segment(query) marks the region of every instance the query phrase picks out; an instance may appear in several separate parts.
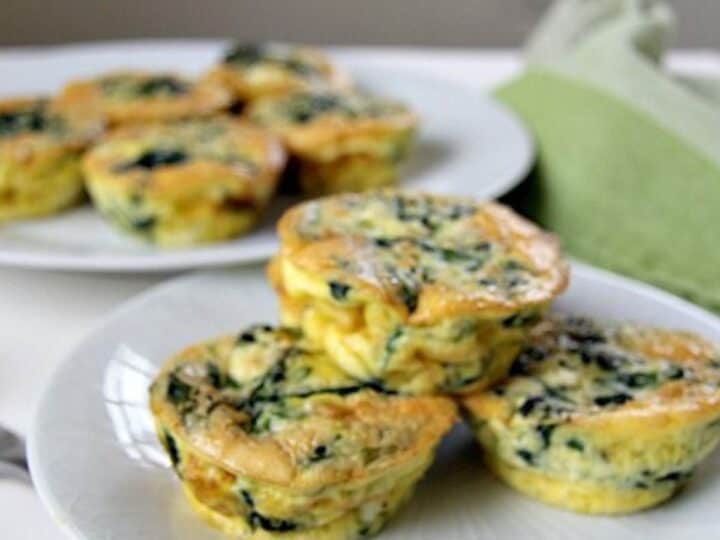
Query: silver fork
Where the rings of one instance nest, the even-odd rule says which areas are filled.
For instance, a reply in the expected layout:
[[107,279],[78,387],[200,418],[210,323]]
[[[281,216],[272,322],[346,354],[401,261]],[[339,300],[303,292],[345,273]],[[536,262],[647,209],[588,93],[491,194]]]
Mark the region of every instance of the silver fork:
[[26,456],[25,445],[21,437],[1,426],[0,427],[0,480],[7,479],[14,480],[30,484],[32,483]]

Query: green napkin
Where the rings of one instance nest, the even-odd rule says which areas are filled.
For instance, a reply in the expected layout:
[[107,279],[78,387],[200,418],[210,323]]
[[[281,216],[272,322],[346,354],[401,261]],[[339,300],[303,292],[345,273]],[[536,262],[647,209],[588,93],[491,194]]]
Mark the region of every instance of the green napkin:
[[508,202],[560,236],[568,252],[578,258],[658,285],[720,312],[720,86],[716,81],[679,79],[662,69],[661,62],[673,23],[672,14],[663,2],[636,0],[561,0],[554,4],[529,41],[527,73],[498,90],[497,95],[524,119],[538,141],[539,160],[534,175],[508,198]]

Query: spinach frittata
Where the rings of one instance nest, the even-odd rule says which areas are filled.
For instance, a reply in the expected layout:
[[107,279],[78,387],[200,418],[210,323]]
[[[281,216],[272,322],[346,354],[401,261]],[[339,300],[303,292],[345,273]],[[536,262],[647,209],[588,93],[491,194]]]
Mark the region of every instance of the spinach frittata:
[[298,164],[297,180],[304,191],[311,194],[323,194],[365,190],[392,184],[397,180],[399,166],[408,154],[418,123],[418,118],[408,107],[398,102],[357,92],[319,90],[291,94],[280,98],[259,100],[250,106],[246,115],[251,121],[274,132],[281,137]]
[[223,86],[208,80],[195,81],[170,73],[159,73],[140,71],[116,71],[91,79],[74,81],[66,86],[58,97],[60,103],[92,110],[104,117],[108,124],[114,126],[132,123],[175,120],[208,116],[223,110],[231,104],[232,98],[230,94]]
[[115,131],[87,154],[84,160],[84,169],[90,194],[101,213],[115,226],[141,239],[164,246],[180,246],[214,241],[239,235],[252,227],[272,197],[285,160],[284,151],[279,141],[269,134],[230,118],[215,117],[206,119],[168,123],[126,126]]
[[338,540],[365,537],[378,531],[410,493],[431,462],[436,445],[457,418],[454,403],[447,398],[402,396],[373,380],[358,380],[347,375],[295,330],[258,325],[231,336],[191,347],[169,361],[151,387],[151,405],[159,436],[194,508],[211,524],[232,535],[247,538],[333,539]]
[[102,132],[103,126],[99,118],[80,110],[60,107],[43,98],[0,99],[0,220],[47,215],[72,205],[83,197],[83,184],[80,164],[81,152]]
[[284,323],[302,327],[309,338],[321,344],[346,371],[356,377],[382,379],[386,385],[409,392],[465,392],[489,385],[504,376],[528,333],[551,302],[567,285],[568,272],[555,239],[499,204],[410,192],[387,190],[368,193],[333,196],[301,204],[288,211],[277,225],[282,247],[270,266],[270,277],[280,296]]
[[242,102],[252,101],[262,97],[275,96],[318,88],[342,89],[351,87],[350,77],[332,64],[330,60],[323,52],[307,46],[279,43],[237,43],[227,50],[220,63],[208,73],[207,78],[220,83],[226,87]]
[[631,325],[603,327],[587,319],[560,315],[550,317],[535,329],[528,344],[512,363],[510,378],[493,389],[465,398],[464,404],[482,446],[487,464],[506,482],[522,492],[556,506],[589,513],[626,513],[649,507],[668,498],[687,482],[698,463],[716,447],[720,436],[720,354],[714,346],[692,334]]

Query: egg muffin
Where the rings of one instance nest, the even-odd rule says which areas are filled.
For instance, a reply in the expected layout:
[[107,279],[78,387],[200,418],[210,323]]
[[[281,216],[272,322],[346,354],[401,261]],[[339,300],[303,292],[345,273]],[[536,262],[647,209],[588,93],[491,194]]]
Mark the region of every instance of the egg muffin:
[[169,73],[157,73],[141,71],[119,71],[106,74],[97,78],[75,81],[66,86],[56,100],[61,103],[92,110],[103,116],[110,126],[132,123],[166,121],[209,116],[228,107],[233,99],[230,92],[221,85],[208,80],[194,81]]
[[720,436],[720,355],[714,346],[690,333],[635,326],[602,327],[588,319],[554,315],[536,327],[528,343],[512,364],[511,377],[495,388],[466,398],[464,403],[489,467],[503,480],[516,489],[549,504],[580,512],[611,514],[634,512],[654,505],[672,496],[687,482],[696,466],[716,447]]
[[82,150],[102,132],[102,123],[95,117],[70,108],[61,109],[43,98],[0,99],[0,221],[19,218],[47,215],[70,206],[82,198],[84,190],[80,164]]
[[401,103],[356,92],[310,91],[277,98],[259,100],[250,106],[246,115],[251,121],[279,135],[297,162],[297,183],[304,192],[314,195],[361,191],[395,183],[398,177],[398,168],[409,152],[418,123],[416,115]]
[[269,266],[269,276],[280,297],[284,324],[301,327],[309,338],[321,344],[346,371],[355,377],[381,379],[388,387],[412,393],[437,392],[466,392],[487,386],[504,376],[527,335],[554,298],[566,287],[568,272],[555,239],[499,204],[410,192],[384,190],[370,193],[338,195],[304,203],[289,210],[277,225],[282,247]]
[[133,125],[118,129],[89,152],[83,162],[89,192],[97,208],[116,227],[146,241],[163,246],[184,246],[230,238],[246,232],[254,225],[273,195],[285,158],[281,144],[272,135],[228,118],[217,117],[160,124]]
[[220,64],[212,69],[207,75],[207,79],[218,82],[230,90],[237,99],[244,103],[263,97],[275,96],[318,88],[341,89],[352,87],[350,77],[333,65],[328,57],[320,51],[311,47],[278,43],[251,44],[239,43],[231,47],[225,54]]
[[192,505],[205,520],[227,534],[242,538],[351,539],[376,533],[406,499],[431,462],[438,442],[456,420],[455,404],[445,397],[416,397],[399,395],[376,381],[350,378],[296,330],[257,325],[231,336],[188,348],[169,361],[151,387],[151,406],[160,439],[168,453]]

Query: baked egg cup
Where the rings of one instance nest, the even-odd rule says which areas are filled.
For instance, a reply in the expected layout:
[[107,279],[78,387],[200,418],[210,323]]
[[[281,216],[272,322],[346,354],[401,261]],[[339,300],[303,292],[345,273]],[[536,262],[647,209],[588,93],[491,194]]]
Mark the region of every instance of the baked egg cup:
[[320,345],[354,378],[382,380],[387,387],[410,393],[462,393],[485,387],[506,376],[511,363],[531,329],[555,297],[565,289],[569,273],[555,238],[498,204],[405,191],[383,190],[368,193],[336,195],[300,204],[286,212],[277,225],[282,248],[269,265],[269,278],[280,297],[283,324],[301,327],[307,337]]
[[356,92],[342,92],[322,90],[291,94],[283,97],[263,99],[251,104],[246,114],[249,120],[277,134],[284,142],[289,152],[297,162],[297,182],[302,191],[310,195],[319,195],[346,192],[357,192],[393,184],[398,180],[400,166],[409,153],[418,125],[418,117],[401,103]]
[[361,381],[348,376],[296,330],[257,325],[246,329],[238,334],[188,348],[170,360],[150,388],[151,406],[159,435],[194,509],[210,524],[227,534],[242,538],[352,539],[375,534],[407,498],[430,464],[437,445],[456,420],[456,406],[448,398],[402,396],[384,388],[378,381]]
[[210,118],[158,124],[132,125],[117,129],[85,156],[83,163],[89,193],[100,212],[115,227],[148,242],[167,247],[186,246],[228,239],[249,231],[259,218],[273,195],[285,160],[284,151],[279,141],[270,134],[227,117]]
[[134,123],[160,122],[210,116],[228,108],[233,100],[229,91],[221,85],[209,80],[194,81],[171,73],[158,73],[146,71],[115,71],[96,78],[74,81],[68,84],[57,98],[57,102],[74,107],[81,107],[102,116],[111,127]]
[[337,68],[323,52],[312,47],[280,43],[237,43],[227,50],[221,62],[209,71],[205,78],[220,84],[229,89],[236,99],[244,103],[266,97],[321,88],[332,89],[346,89],[352,86],[351,78],[344,72]]
[[84,190],[81,169],[81,153],[102,132],[103,126],[99,119],[75,109],[58,107],[45,98],[15,98],[0,100],[0,221],[49,215],[73,205],[83,198]]
[[602,327],[588,319],[553,315],[537,326],[523,351],[515,359],[508,379],[491,390],[465,397],[462,403],[483,450],[484,461],[497,476],[518,491],[552,505],[579,512],[598,514],[623,514],[649,508],[671,497],[687,482],[696,466],[716,447],[720,436],[720,354],[711,344],[690,333],[635,326]]

